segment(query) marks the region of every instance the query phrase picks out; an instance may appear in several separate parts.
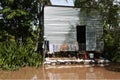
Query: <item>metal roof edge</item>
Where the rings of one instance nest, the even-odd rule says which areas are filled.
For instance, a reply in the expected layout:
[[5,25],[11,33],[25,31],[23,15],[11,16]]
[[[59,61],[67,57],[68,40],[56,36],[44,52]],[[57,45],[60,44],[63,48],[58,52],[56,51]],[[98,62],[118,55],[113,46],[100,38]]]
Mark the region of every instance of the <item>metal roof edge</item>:
[[45,7],[49,7],[47,6],[52,7],[60,7],[71,8],[77,8],[74,6],[70,6],[58,5],[45,5]]

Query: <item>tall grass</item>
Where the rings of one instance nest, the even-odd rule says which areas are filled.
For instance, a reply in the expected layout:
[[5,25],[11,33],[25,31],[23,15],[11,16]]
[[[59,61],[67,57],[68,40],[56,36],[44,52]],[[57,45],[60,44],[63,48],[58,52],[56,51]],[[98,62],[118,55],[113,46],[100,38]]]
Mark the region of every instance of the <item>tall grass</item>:
[[0,68],[3,69],[10,70],[8,69],[12,70],[17,69],[24,66],[33,66],[37,67],[41,64],[42,58],[40,54],[39,53],[35,53],[32,47],[33,46],[25,45],[16,45],[18,44],[11,42],[13,43],[0,43]]

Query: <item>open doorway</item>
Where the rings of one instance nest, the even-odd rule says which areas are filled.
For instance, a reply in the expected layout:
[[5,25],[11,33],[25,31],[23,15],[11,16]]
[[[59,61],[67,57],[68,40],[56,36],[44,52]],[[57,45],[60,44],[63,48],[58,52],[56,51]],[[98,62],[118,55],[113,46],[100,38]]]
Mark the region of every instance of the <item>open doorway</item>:
[[79,50],[86,50],[86,26],[84,25],[78,25],[76,29],[77,31],[77,39],[79,46]]

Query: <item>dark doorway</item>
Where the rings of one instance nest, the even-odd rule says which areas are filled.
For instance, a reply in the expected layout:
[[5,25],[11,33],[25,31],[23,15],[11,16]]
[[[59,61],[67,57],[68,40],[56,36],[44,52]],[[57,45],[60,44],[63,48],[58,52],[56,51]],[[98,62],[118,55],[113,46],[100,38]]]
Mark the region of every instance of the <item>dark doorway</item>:
[[77,28],[77,39],[79,46],[79,50],[86,50],[86,29],[85,25],[78,25]]

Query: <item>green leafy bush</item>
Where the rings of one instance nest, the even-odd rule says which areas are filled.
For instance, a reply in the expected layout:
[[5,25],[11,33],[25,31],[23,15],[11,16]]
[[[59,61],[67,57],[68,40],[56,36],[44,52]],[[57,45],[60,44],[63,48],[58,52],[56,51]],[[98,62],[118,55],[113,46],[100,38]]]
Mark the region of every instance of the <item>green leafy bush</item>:
[[13,42],[11,43],[0,43],[0,67],[3,69],[13,69],[11,70],[16,69],[20,67],[27,66],[34,66],[38,67],[41,63],[42,59],[41,55],[39,53],[35,53],[33,48],[31,47],[33,46],[27,45],[17,45],[17,44]]
[[112,59],[113,62],[119,62],[120,64],[120,47],[118,47],[118,48],[114,54],[113,58]]

